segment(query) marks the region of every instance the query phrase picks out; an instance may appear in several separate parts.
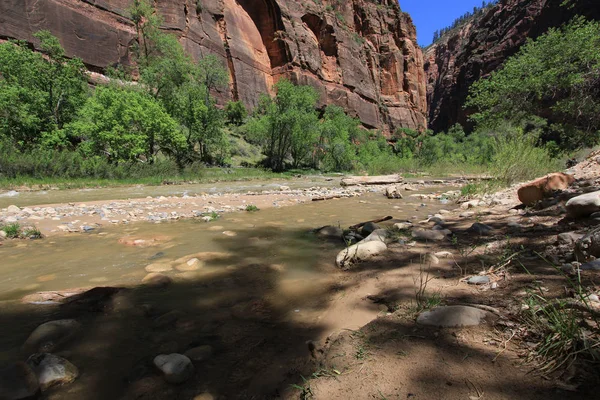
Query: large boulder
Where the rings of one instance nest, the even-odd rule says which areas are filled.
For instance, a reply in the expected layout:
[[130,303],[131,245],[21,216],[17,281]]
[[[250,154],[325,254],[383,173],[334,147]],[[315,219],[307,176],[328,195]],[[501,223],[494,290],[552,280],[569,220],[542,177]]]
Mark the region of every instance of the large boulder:
[[23,346],[24,350],[28,352],[43,352],[52,351],[58,346],[66,342],[76,335],[81,328],[81,324],[75,320],[71,319],[65,319],[61,320],[49,321],[37,327],[29,336]]
[[39,391],[39,386],[37,377],[31,367],[25,363],[21,362],[18,362],[0,370],[0,400],[21,400],[34,398]]
[[519,200],[526,206],[530,206],[543,199],[552,195],[552,193],[558,190],[566,190],[574,181],[574,176],[563,173],[552,173],[527,183],[520,187],[517,192]]
[[159,355],[154,358],[154,365],[163,372],[164,377],[167,382],[176,384],[181,383],[191,378],[194,372],[194,367],[191,360],[187,356],[176,353],[166,355],[164,354]]
[[29,357],[27,363],[37,376],[41,390],[44,391],[53,386],[67,384],[73,382],[79,375],[78,368],[67,360],[52,354],[46,353],[36,353]]
[[571,199],[566,203],[567,215],[573,218],[587,217],[596,212],[600,211],[600,191],[595,191],[578,196]]
[[387,250],[387,245],[380,241],[371,241],[367,242],[360,242],[346,248],[339,253],[336,258],[336,263],[338,267],[345,270],[348,269],[358,262],[365,261]]

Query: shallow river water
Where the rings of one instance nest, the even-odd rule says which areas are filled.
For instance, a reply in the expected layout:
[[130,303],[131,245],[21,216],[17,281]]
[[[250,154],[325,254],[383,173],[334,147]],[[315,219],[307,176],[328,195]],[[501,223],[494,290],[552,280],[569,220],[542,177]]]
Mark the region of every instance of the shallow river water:
[[[267,398],[292,371],[300,371],[307,354],[305,341],[326,335],[334,328],[321,319],[333,294],[341,290],[334,260],[344,243],[318,240],[310,230],[325,225],[338,225],[344,228],[363,221],[390,215],[396,220],[405,220],[415,216],[422,219],[444,207],[437,201],[424,201],[416,198],[390,200],[376,193],[356,197],[250,212],[229,213],[210,223],[187,220],[161,224],[145,223],[103,228],[93,232],[51,237],[36,241],[6,241],[0,251],[0,363],[26,359],[28,355],[21,347],[30,332],[42,322],[62,318],[75,318],[84,325],[77,338],[52,350],[80,367],[81,377],[71,385],[50,390],[46,395],[52,399],[161,398],[192,399],[195,394],[209,392],[217,398]],[[181,386],[166,385],[152,367],[152,357],[162,353],[182,352],[199,345],[211,346],[213,356],[196,366],[196,378]],[[100,304],[66,306],[20,304],[19,299],[34,292],[98,286],[124,286],[128,288]],[[171,269],[162,273],[174,279],[168,288],[150,288],[140,285],[149,264],[168,265]],[[123,238],[157,239],[155,245],[147,247],[128,246],[118,242]],[[186,271],[176,270],[174,260],[199,258],[199,264]]]

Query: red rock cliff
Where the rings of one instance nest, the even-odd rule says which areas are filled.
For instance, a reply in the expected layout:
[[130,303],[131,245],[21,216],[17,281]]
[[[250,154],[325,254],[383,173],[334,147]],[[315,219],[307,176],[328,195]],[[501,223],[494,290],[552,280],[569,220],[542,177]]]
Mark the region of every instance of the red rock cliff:
[[[416,30],[409,16],[401,12],[396,0],[307,1],[301,0],[155,0],[156,8],[164,17],[164,29],[177,35],[187,52],[197,58],[210,53],[218,55],[230,73],[230,90],[222,97],[242,100],[249,107],[256,105],[259,94],[270,91],[273,83],[283,76],[299,83],[313,85],[319,92],[323,103],[340,105],[359,118],[366,127],[389,129],[400,127],[419,129],[426,127],[426,94],[422,52],[416,44]],[[101,71],[105,67],[130,61],[130,49],[136,35],[127,12],[132,0],[1,0],[0,5],[0,37],[21,39],[36,44],[32,34],[45,28],[58,37],[69,55],[80,57],[91,70]]]
[[468,118],[470,110],[463,109],[470,85],[480,78],[499,68],[507,58],[515,54],[528,38],[535,38],[545,32],[551,27],[556,27],[570,20],[576,15],[584,15],[590,18],[600,19],[600,8],[597,0],[575,0],[573,8],[561,6],[564,0],[501,0],[498,4],[490,8],[481,18],[476,18],[447,34],[435,44],[429,47],[425,53],[425,69],[427,76],[427,95],[429,110],[429,127],[437,132],[444,131],[456,123],[469,127]]

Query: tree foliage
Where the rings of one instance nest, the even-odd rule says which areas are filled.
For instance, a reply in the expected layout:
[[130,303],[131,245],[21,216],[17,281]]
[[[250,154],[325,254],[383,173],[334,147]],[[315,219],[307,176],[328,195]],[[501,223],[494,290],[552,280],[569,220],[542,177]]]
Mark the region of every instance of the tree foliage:
[[80,118],[69,126],[72,131],[83,139],[82,150],[87,155],[104,155],[111,162],[120,162],[140,160],[152,162],[157,153],[173,154],[185,146],[185,139],[178,129],[175,120],[148,94],[135,88],[114,86],[98,87],[79,112]]
[[577,18],[561,29],[552,29],[535,40],[528,41],[515,56],[507,60],[502,68],[486,79],[481,80],[472,85],[466,107],[472,107],[477,111],[472,118],[479,124],[493,124],[504,120],[521,121],[535,117],[543,119],[549,123],[547,131],[561,134],[560,141],[564,148],[575,148],[596,143],[600,126],[600,22],[586,22],[583,18]]
[[67,146],[75,144],[69,142],[62,131],[63,127],[73,119],[80,104],[84,102],[87,95],[87,85],[83,63],[78,59],[69,59],[65,57],[64,51],[56,38],[46,31],[40,31],[35,35],[40,41],[40,48],[43,54],[31,51],[25,43],[11,41],[0,43],[0,136],[15,142],[19,148],[27,149],[37,145],[58,146]]

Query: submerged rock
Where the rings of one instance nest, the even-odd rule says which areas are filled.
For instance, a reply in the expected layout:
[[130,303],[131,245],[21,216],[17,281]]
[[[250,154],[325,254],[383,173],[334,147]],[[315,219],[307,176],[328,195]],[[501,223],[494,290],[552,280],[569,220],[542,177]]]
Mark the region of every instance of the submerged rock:
[[417,317],[417,324],[440,327],[455,327],[478,326],[491,316],[488,312],[477,308],[466,306],[445,306],[443,307],[438,307],[432,310],[423,312]]
[[169,277],[160,273],[153,272],[148,274],[142,279],[142,283],[150,287],[166,287],[172,283],[172,279]]
[[18,362],[0,370],[0,399],[5,400],[21,400],[34,398],[39,391],[39,386],[37,377],[29,365],[23,362]]
[[52,351],[59,345],[71,339],[81,328],[81,324],[75,320],[71,319],[50,321],[40,325],[32,332],[26,341],[23,346],[24,350],[28,352]]
[[387,246],[385,243],[378,241],[370,241],[368,242],[361,242],[348,247],[339,253],[336,258],[336,263],[339,268],[344,269],[348,269],[358,262],[365,261],[387,250]]
[[67,360],[52,354],[46,353],[38,353],[30,356],[27,362],[37,376],[41,390],[44,391],[53,386],[67,384],[73,382],[79,375],[78,368]]
[[163,374],[166,381],[170,383],[181,383],[191,378],[194,372],[194,367],[190,359],[184,355],[176,353],[166,355],[164,354],[159,355],[154,358],[154,364]]

